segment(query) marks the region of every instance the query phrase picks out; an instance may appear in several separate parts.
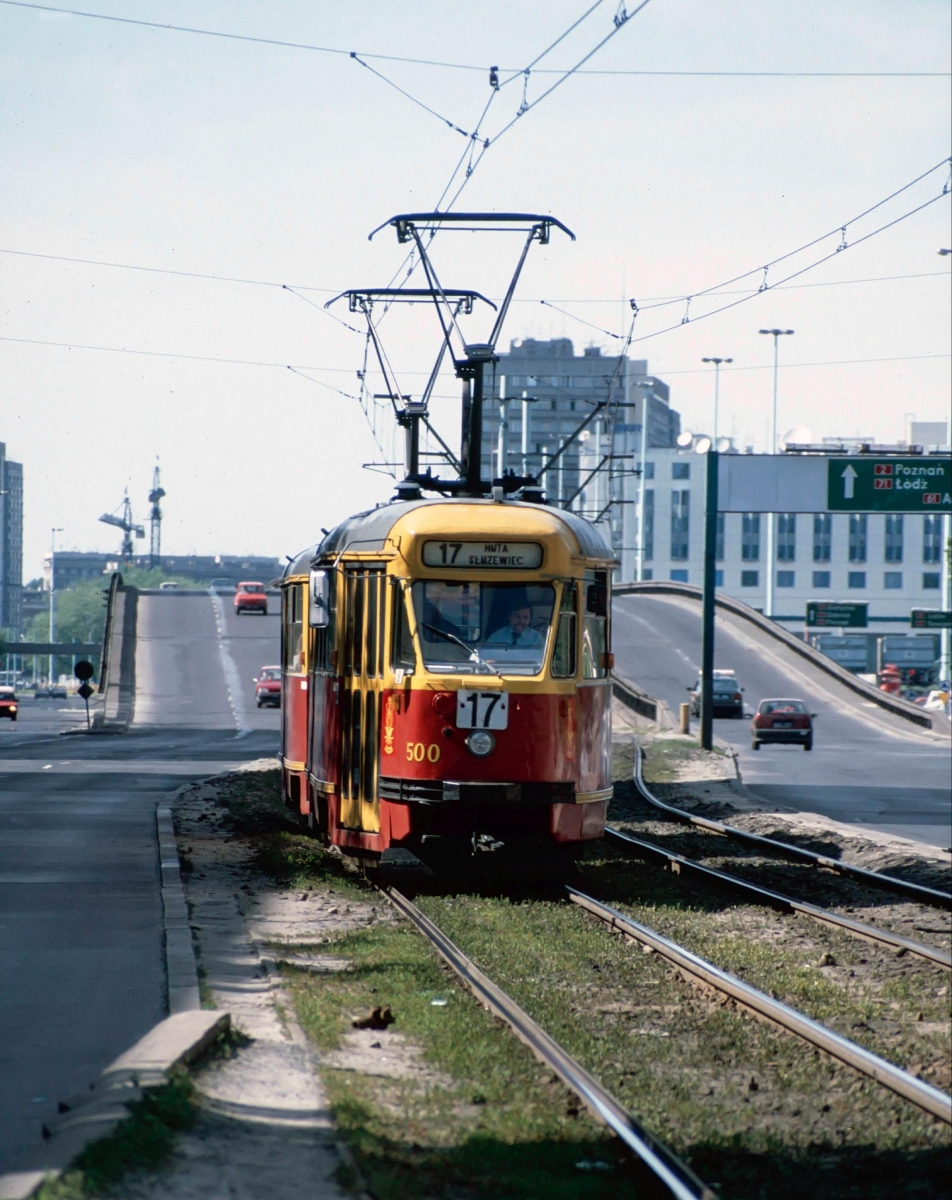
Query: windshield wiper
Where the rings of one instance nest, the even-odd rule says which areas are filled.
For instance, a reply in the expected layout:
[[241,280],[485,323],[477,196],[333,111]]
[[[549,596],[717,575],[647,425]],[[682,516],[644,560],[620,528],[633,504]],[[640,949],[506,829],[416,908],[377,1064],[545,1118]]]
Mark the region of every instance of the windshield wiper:
[[451,633],[429,623],[423,623],[423,627],[458,645],[466,652],[470,661],[485,667],[491,672],[501,679],[503,678],[500,672],[488,662],[482,658],[477,648],[468,644],[462,639]]

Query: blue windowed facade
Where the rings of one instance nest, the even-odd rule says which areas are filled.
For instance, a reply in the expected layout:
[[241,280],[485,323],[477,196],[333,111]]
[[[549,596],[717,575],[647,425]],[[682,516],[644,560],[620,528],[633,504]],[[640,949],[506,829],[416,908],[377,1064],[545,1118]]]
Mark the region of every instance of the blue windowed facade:
[[759,571],[755,570],[745,570],[741,572],[741,587],[746,588],[755,588],[759,586]]
[[779,588],[793,588],[795,585],[795,572],[790,570],[778,570],[776,577],[776,586]]
[[829,513],[815,514],[813,518],[813,562],[818,563],[827,563],[831,561],[832,534],[832,518]]
[[887,514],[885,518],[885,529],[884,560],[889,563],[901,563],[903,559],[903,516],[898,514]]
[[742,517],[742,538],[741,557],[744,562],[758,562],[760,557],[760,513],[744,513]]
[[687,569],[672,569],[670,573],[670,577],[672,581],[687,583],[689,582],[689,573]]
[[942,516],[938,514],[928,514],[923,517],[923,549],[922,562],[928,564],[941,562],[941,550]]
[[789,513],[777,515],[777,560],[781,562],[794,562],[796,557],[796,514]]
[[812,585],[814,589],[829,589],[831,586],[831,571],[814,571],[813,576]]
[[848,589],[866,589],[866,573],[863,571],[850,571],[848,574]]
[[867,537],[868,523],[866,514],[851,514],[849,518],[849,547],[848,551],[849,561],[853,563],[863,563],[867,561]]
[[655,493],[653,489],[647,489],[644,494],[644,533],[643,552],[645,560],[651,560],[654,556],[655,505]]
[[884,588],[888,590],[900,590],[903,586],[903,576],[901,571],[886,571],[884,574]]
[[687,560],[689,556],[689,528],[690,490],[674,490],[671,495],[671,549],[670,556],[672,560],[679,561]]

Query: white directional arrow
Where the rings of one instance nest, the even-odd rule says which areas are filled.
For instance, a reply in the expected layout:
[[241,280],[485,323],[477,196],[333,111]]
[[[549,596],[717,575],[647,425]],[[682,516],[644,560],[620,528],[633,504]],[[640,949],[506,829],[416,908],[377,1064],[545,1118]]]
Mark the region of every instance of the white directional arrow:
[[855,481],[858,476],[858,474],[852,466],[848,464],[842,473],[842,477],[844,481],[844,499],[854,499],[854,489]]

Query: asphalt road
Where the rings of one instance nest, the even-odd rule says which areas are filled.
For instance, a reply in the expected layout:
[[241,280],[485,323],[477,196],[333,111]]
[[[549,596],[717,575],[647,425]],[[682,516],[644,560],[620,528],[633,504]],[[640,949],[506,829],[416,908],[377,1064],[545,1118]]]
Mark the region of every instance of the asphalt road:
[[279,712],[255,709],[253,675],[278,659],[278,616],[235,618],[227,596],[166,594],[140,596],[136,720],[129,733],[117,736],[60,736],[86,721],[77,702],[25,700],[17,724],[0,723],[0,1151],[0,1173],[40,1134],[42,1121],[55,1114],[57,1099],[86,1088],[100,1070],[165,1015],[166,999],[155,807],[184,783],[278,751]]
[[[813,752],[795,746],[767,745],[756,753],[751,750],[749,720],[716,719],[715,734],[737,750],[743,780],[750,790],[769,802],[948,848],[952,840],[952,788],[949,741],[927,732],[859,697],[740,618],[717,613],[715,667],[735,669],[750,711],[766,697],[799,697],[817,714]],[[675,597],[627,596],[614,599],[613,645],[618,672],[677,711],[699,673],[701,645],[700,605]]]

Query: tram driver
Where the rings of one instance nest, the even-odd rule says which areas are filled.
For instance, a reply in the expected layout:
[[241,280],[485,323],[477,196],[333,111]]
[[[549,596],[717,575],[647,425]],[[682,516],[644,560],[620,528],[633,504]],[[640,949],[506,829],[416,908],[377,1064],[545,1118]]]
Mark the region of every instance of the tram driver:
[[502,626],[489,635],[485,644],[538,648],[544,645],[544,637],[531,625],[532,610],[526,598],[522,596],[510,607],[507,624]]

